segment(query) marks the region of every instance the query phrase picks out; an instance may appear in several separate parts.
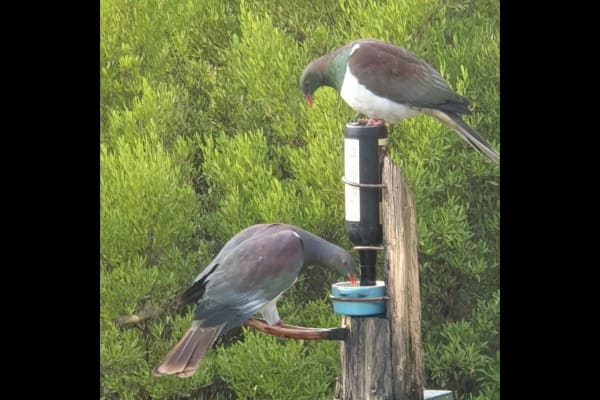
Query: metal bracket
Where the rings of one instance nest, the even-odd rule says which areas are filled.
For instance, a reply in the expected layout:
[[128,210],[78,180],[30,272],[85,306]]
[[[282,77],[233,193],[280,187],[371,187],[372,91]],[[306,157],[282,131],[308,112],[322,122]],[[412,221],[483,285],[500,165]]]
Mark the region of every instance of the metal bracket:
[[371,246],[361,245],[359,246],[355,246],[351,249],[358,251],[369,250],[375,250],[379,251],[380,250],[384,250],[384,246]]
[[368,184],[360,183],[349,181],[344,177],[346,176],[342,176],[341,181],[342,179],[342,182],[350,186],[365,188],[369,188],[373,189],[378,188],[386,188],[386,185],[382,184]]
[[330,299],[332,300],[344,302],[370,302],[387,301],[389,298],[389,296],[373,297],[349,297],[339,296],[329,295]]

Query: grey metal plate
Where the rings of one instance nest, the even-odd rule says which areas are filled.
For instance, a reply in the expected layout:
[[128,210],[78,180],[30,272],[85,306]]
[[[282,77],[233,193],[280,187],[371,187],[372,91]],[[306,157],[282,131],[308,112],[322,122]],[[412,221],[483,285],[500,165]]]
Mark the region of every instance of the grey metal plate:
[[453,394],[452,391],[446,390],[424,390],[424,400],[454,400]]

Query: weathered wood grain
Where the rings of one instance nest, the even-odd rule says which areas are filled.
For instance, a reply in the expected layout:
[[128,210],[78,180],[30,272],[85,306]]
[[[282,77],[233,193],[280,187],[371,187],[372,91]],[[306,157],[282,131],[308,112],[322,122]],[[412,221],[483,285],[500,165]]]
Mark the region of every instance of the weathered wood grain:
[[383,163],[382,181],[386,186],[382,198],[383,232],[385,251],[385,278],[389,299],[386,310],[390,325],[392,369],[394,374],[393,387],[394,399],[403,400],[423,400],[424,367],[423,362],[421,336],[421,310],[417,253],[416,214],[414,198],[401,173],[400,169],[386,156]]

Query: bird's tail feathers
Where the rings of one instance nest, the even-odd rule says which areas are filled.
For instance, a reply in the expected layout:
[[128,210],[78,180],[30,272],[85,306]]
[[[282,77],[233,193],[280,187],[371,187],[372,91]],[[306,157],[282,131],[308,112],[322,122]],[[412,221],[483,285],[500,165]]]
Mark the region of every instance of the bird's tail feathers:
[[158,376],[171,375],[175,374],[182,378],[188,377],[194,374],[200,363],[223,329],[224,325],[212,327],[198,327],[194,326],[188,330],[182,339],[171,349],[162,362],[153,369],[153,375]]
[[468,125],[456,114],[449,112],[444,112],[437,110],[423,110],[428,114],[434,117],[446,125],[452,128],[468,143],[476,150],[484,155],[498,165],[500,161],[500,154],[494,149],[491,146],[481,135]]

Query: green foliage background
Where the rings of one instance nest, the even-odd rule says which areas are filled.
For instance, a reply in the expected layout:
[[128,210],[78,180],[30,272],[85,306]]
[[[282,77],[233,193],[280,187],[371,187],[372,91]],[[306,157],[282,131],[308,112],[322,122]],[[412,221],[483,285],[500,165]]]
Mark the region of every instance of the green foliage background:
[[[188,379],[152,377],[151,370],[189,327],[191,311],[178,309],[175,296],[199,273],[231,235],[253,223],[278,221],[297,224],[349,249],[343,223],[342,148],[343,124],[355,116],[331,88],[317,91],[313,108],[307,109],[297,83],[303,68],[311,59],[359,37],[381,38],[408,48],[435,66],[456,90],[472,101],[474,114],[465,119],[499,149],[499,0],[293,0],[101,0],[101,204],[100,312],[101,326],[101,398],[106,399],[332,399],[339,366],[339,343],[282,340],[249,331],[234,331],[212,350],[195,375]],[[418,117],[398,124],[390,138],[389,151],[416,195],[423,312],[423,337],[427,387],[453,389],[458,399],[499,399],[499,168],[469,148],[457,135],[429,117]],[[325,327],[339,325],[339,317],[333,313],[327,299],[328,285],[340,279],[331,272],[310,266],[304,270],[298,283],[280,299],[280,313],[287,323]],[[156,316],[130,329],[115,323],[118,316],[139,312],[146,306],[156,310]]]

